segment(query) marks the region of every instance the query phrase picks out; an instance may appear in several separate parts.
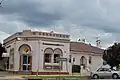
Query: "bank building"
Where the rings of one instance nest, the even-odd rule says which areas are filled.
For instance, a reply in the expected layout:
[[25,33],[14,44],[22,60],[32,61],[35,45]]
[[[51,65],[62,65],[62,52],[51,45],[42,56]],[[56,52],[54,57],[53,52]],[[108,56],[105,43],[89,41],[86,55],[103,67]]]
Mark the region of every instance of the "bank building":
[[102,49],[98,47],[87,44],[83,42],[78,42],[70,41],[70,35],[64,34],[59,34],[52,31],[53,32],[43,32],[27,30],[23,30],[22,32],[18,32],[12,35],[5,39],[4,39],[3,43],[7,51],[7,54],[9,54],[7,64],[6,70],[11,72],[20,73],[20,72],[27,73],[35,75],[36,74],[46,75],[53,74],[64,74],[81,73],[89,73],[89,70],[94,70],[101,66],[103,61],[102,60],[103,49]]

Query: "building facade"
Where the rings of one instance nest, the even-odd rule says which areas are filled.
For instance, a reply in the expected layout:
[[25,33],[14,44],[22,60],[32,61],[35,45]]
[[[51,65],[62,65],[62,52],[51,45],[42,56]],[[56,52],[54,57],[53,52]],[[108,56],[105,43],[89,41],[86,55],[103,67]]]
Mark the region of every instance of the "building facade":
[[[69,62],[65,61],[59,61],[55,58],[60,57],[69,58],[70,52],[69,48],[70,46],[69,41],[70,43],[69,35],[60,34],[52,33],[54,32],[49,33],[43,32],[32,32],[29,30],[25,30],[22,32],[18,32],[16,33],[4,40],[4,44],[6,48],[8,53],[9,53],[9,71],[20,72],[31,72],[31,74],[55,74],[60,73],[67,74],[72,70],[67,67],[68,66],[70,66]],[[67,66],[65,65],[67,64]]]
[[[81,66],[83,66],[82,72],[88,73],[86,71],[88,67],[90,69],[89,65],[92,64],[93,64],[92,70],[97,69],[95,68],[102,64],[102,57],[101,59],[102,53],[102,49],[95,47],[91,46],[91,51],[87,49],[89,48],[84,46],[82,47],[81,44],[83,43],[75,42],[70,42],[70,36],[65,34],[59,34],[52,32],[40,32],[28,30],[24,30],[23,32],[18,32],[12,35],[4,40],[4,46],[6,47],[7,51],[9,54],[9,62],[8,71],[19,72],[25,72],[25,73],[29,72],[32,74],[70,74],[73,72],[77,72],[81,71]],[[79,68],[75,68],[76,66],[74,65],[78,65]],[[85,44],[85,45],[90,46],[90,45]],[[84,51],[82,48],[84,47]],[[90,61],[91,58],[91,63]]]
[[70,42],[70,52],[72,56],[72,72],[75,73],[89,73],[90,71],[94,71],[95,70],[101,66],[102,66],[103,62],[102,57],[103,51],[104,50],[97,47],[93,46],[92,45],[80,42]]

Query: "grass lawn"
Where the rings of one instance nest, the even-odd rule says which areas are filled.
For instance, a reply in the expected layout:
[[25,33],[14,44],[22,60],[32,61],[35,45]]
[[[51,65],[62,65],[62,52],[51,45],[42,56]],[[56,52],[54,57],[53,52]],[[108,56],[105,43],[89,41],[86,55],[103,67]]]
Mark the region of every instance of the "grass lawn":
[[25,77],[28,78],[33,78],[31,79],[35,78],[33,79],[46,78],[84,78],[89,76],[79,75],[41,75],[35,76],[37,75],[32,75],[30,76]]

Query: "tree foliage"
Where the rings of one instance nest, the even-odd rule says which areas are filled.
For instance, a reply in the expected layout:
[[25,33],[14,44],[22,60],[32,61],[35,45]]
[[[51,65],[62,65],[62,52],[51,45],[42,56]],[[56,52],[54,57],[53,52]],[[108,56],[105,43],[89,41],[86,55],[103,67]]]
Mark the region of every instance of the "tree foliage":
[[3,47],[1,43],[0,44],[0,61],[2,58],[2,54],[5,53],[6,53],[6,49]]
[[115,65],[116,66],[120,64],[120,43],[115,43],[115,44],[109,47],[107,48],[109,49],[104,50],[103,59],[103,60],[107,62],[107,65],[108,63],[111,67],[112,69]]

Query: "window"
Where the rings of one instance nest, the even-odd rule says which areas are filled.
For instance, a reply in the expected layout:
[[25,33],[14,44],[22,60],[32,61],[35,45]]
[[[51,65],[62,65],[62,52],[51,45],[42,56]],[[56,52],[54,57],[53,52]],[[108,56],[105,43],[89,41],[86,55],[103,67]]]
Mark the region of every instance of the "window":
[[61,56],[62,56],[62,50],[58,48],[54,49],[54,50],[51,48],[47,48],[46,50],[45,48],[44,55],[44,68],[47,69],[62,69],[62,63],[59,64],[59,61],[56,59]]
[[28,56],[28,64],[32,63],[31,62],[31,56]]
[[73,62],[75,62],[75,58],[73,58]]
[[92,64],[92,58],[93,57],[89,56],[89,64]]
[[27,64],[27,55],[23,55],[23,64]]
[[110,69],[106,68],[104,68],[104,71],[110,71]]
[[56,38],[57,37],[60,35],[56,34]]
[[56,59],[61,56],[59,55],[61,54],[54,54],[54,63],[58,63],[59,61]]
[[58,63],[57,59],[55,58],[62,56],[62,51],[60,49],[56,48],[54,51],[54,63]]
[[66,34],[66,38],[69,38],[68,34],[67,36]]
[[46,33],[46,36],[48,36],[48,33]]
[[33,32],[33,36],[34,35],[37,33]]
[[20,33],[19,31],[18,35],[22,35],[21,31]]
[[62,37],[62,35],[59,36]]
[[49,34],[49,36],[52,36],[52,34]]
[[45,35],[45,33],[42,34]]
[[96,71],[107,71],[107,72],[112,70],[108,68],[100,68]]
[[104,68],[100,68],[96,71],[105,71],[105,69]]
[[39,32],[39,35],[41,35],[41,32]]
[[73,56],[69,55],[69,61],[71,64],[71,57]]
[[63,38],[65,38],[65,35],[63,35]]
[[87,64],[87,60],[83,55],[80,60],[80,64],[82,65],[86,65]]
[[83,55],[80,60],[80,64],[84,67],[82,68],[85,69],[87,64],[87,60]]
[[55,36],[55,34],[52,35]]
[[45,54],[45,57],[44,58],[46,63],[50,63],[51,61],[51,54]]

